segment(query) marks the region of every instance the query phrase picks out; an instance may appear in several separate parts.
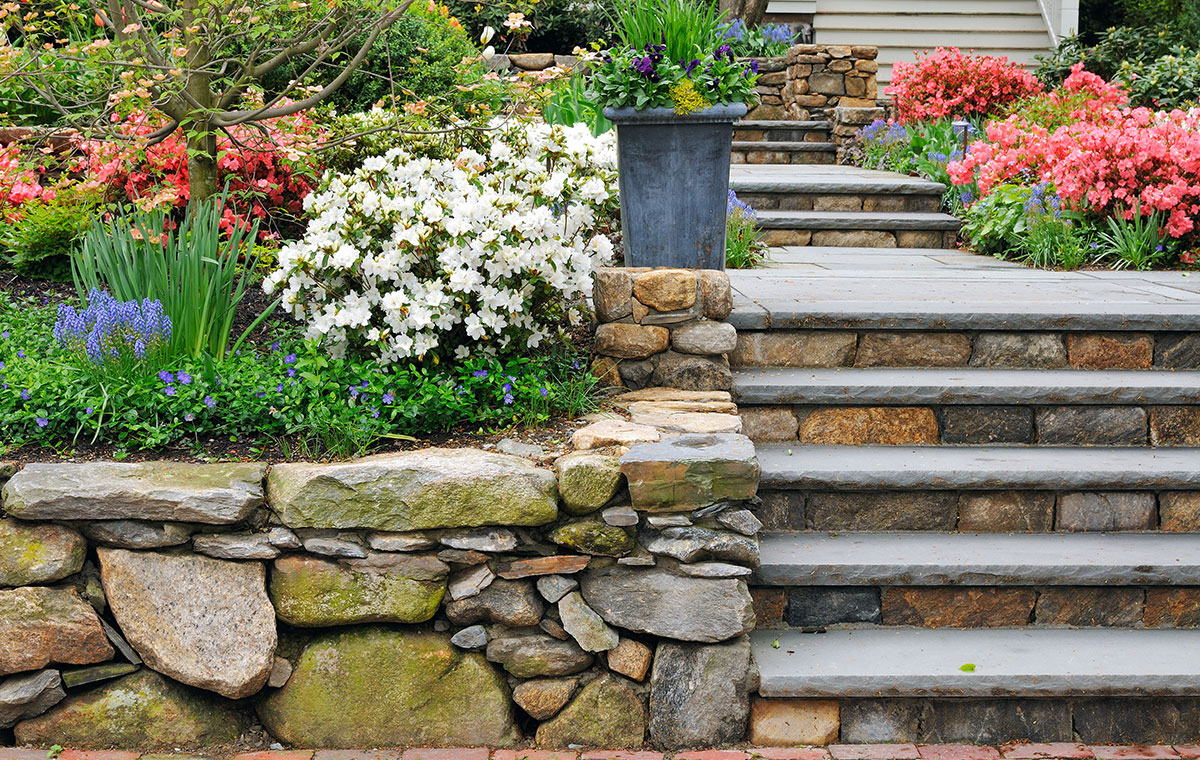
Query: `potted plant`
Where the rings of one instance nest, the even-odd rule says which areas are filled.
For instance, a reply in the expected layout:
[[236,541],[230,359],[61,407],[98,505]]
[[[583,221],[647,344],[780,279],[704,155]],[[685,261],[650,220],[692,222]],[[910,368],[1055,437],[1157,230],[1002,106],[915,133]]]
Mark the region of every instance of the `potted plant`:
[[724,269],[726,214],[733,123],[747,113],[747,106],[756,100],[757,65],[739,60],[721,37],[726,23],[712,4],[680,0],[634,0],[617,11],[617,34],[622,44],[603,53],[594,64],[592,86],[605,114],[617,127],[621,215],[626,265]]

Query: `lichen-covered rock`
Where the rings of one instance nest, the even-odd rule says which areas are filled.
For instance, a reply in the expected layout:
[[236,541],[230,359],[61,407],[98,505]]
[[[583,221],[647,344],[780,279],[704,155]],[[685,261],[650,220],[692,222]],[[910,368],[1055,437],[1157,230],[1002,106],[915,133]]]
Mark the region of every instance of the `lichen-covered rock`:
[[494,623],[515,627],[537,626],[545,607],[532,581],[495,579],[477,594],[449,602],[445,608],[446,615],[453,624],[466,625],[483,622]]
[[564,596],[558,603],[558,609],[563,627],[584,650],[591,652],[609,651],[619,644],[619,635],[603,621],[598,614],[587,606],[578,591],[572,591]]
[[130,519],[221,524],[241,521],[263,503],[263,479],[266,465],[243,463],[204,464],[158,461],[137,463],[105,462],[28,464],[3,486],[4,507],[10,516],[33,520],[115,520]]
[[489,641],[486,652],[488,660],[501,664],[508,673],[519,678],[551,677],[572,675],[581,672],[591,665],[594,659],[592,655],[584,651],[572,641],[563,641],[544,634],[518,630]]
[[60,674],[57,670],[44,670],[26,674],[17,675],[0,681],[0,728],[9,728],[21,720],[39,715],[55,705],[65,697]]
[[668,749],[691,747],[707,747],[743,741],[749,714],[749,693],[753,690],[751,674],[751,653],[749,640],[744,637],[719,645],[700,645],[663,642],[657,647],[651,679],[650,706],[650,731],[655,745]]
[[756,495],[760,470],[753,444],[746,436],[731,434],[680,435],[655,443],[638,444],[621,458],[622,471],[626,476],[633,506],[638,509],[653,511],[689,511],[722,501],[749,499]]
[[338,464],[284,463],[272,468],[267,485],[270,504],[282,522],[292,527],[327,528],[367,528],[384,531],[402,531],[495,525],[528,526],[545,524],[557,518],[557,491],[554,473],[538,468],[526,459],[474,449],[432,449],[374,456]]
[[10,587],[49,583],[78,572],[82,567],[86,551],[86,543],[78,533],[71,529],[56,525],[41,525],[24,523],[13,519],[0,519],[0,587]]
[[149,670],[143,670],[83,693],[72,695],[43,715],[17,724],[15,734],[18,744],[48,745],[56,743],[82,749],[118,747],[122,749],[186,748],[229,744],[237,739],[245,725],[240,713],[230,702],[173,682]]
[[731,578],[719,579],[695,578],[675,575],[661,568],[648,568],[615,566],[584,572],[580,577],[582,595],[589,606],[611,625],[636,632],[686,641],[719,642],[747,633],[754,628],[755,620],[751,598],[745,580]]
[[578,678],[543,678],[523,681],[514,688],[513,693],[514,702],[535,720],[546,720],[558,713],[567,703],[576,690],[578,683]]
[[174,555],[103,548],[99,549],[101,576],[108,602],[123,633],[148,666],[179,681],[236,699],[254,694],[264,686],[272,668],[277,640],[274,611],[265,591],[265,569],[261,563],[225,561],[197,555]]
[[505,681],[481,655],[458,651],[445,635],[364,626],[311,639],[305,648],[287,685],[262,700],[256,709],[265,728],[279,740],[290,745],[342,748],[369,746],[510,745],[519,737]]
[[96,611],[72,590],[46,587],[22,587],[9,590],[0,590],[0,643],[0,675],[40,669],[51,663],[80,665],[106,661],[115,654],[102,629]]
[[627,555],[635,546],[634,540],[623,527],[609,525],[599,520],[589,519],[582,519],[566,523],[554,529],[548,536],[551,541],[586,554],[619,557]]
[[445,593],[448,567],[434,556],[376,553],[367,558],[332,561],[307,556],[289,556],[275,560],[271,574],[269,590],[278,617],[287,623],[298,626],[320,626],[362,623],[418,623],[432,619]]
[[559,491],[565,510],[572,514],[581,515],[593,512],[607,504],[619,491],[623,482],[619,458],[602,454],[580,451],[563,456],[555,462]]
[[563,748],[573,745],[581,745],[608,748],[638,747],[644,742],[646,727],[646,712],[640,698],[628,684],[615,676],[605,675],[583,687],[575,698],[552,719],[538,726],[535,743],[540,747]]

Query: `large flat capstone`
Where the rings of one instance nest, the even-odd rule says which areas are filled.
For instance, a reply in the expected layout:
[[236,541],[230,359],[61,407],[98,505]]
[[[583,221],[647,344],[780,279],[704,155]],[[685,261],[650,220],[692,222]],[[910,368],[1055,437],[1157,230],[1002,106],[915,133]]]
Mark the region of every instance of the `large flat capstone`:
[[262,483],[266,465],[235,463],[203,464],[167,462],[124,463],[114,462],[28,464],[3,486],[3,506],[10,516],[32,520],[113,520],[130,519],[221,524],[239,522],[264,503]]
[[621,459],[621,471],[626,476],[633,506],[638,509],[653,511],[688,511],[726,500],[743,500],[752,498],[757,490],[760,471],[753,444],[747,436],[736,434],[683,434],[653,443],[636,444]]
[[750,593],[744,580],[735,578],[710,579],[676,575],[659,568],[615,566],[598,570],[590,570],[580,576],[582,595],[587,604],[610,625],[641,633],[677,640],[711,643],[724,641],[752,630],[756,624]]
[[546,524],[557,518],[557,488],[554,473],[539,468],[523,458],[473,449],[434,449],[379,455],[337,464],[290,463],[273,466],[268,479],[268,498],[280,521],[292,527],[321,528],[366,528],[390,531],[400,531],[495,525],[525,526]]
[[480,655],[461,652],[442,634],[372,627],[359,627],[316,637],[304,649],[287,684],[256,706],[263,725],[277,739],[290,745],[341,748],[372,746],[457,746],[510,745],[519,737],[505,679]]
[[177,680],[235,699],[255,694],[265,684],[273,665],[276,640],[275,614],[265,590],[265,569],[261,563],[220,560],[197,555],[173,555],[102,548],[98,550],[106,598],[124,635],[150,667]]

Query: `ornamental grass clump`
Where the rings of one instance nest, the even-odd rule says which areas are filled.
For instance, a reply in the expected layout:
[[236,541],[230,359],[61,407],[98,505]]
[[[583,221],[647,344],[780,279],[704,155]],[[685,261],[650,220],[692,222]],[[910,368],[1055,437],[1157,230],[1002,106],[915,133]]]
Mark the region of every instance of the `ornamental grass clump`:
[[306,326],[306,337],[320,342],[337,358],[349,353],[366,354],[386,365],[424,356],[459,359],[544,346],[565,321],[579,321],[594,267],[609,262],[614,248],[605,233],[613,223],[616,205],[616,154],[614,133],[594,137],[588,127],[514,123],[502,129],[486,155],[467,149],[451,160],[417,158],[399,148],[367,161],[356,172],[330,177],[326,189],[305,199],[311,219],[304,237],[279,251],[278,266],[264,281],[266,292],[281,292],[283,305]]
[[159,301],[150,299],[119,301],[106,291],[91,290],[86,308],[79,310],[68,304],[59,305],[53,335],[58,345],[80,368],[100,374],[128,375],[150,366],[168,354],[172,335],[172,323]]

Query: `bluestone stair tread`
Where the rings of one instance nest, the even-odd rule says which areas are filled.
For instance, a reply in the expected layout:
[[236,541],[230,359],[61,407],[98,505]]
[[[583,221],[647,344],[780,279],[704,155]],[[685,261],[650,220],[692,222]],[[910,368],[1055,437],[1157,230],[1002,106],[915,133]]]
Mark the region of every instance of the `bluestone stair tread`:
[[877,585],[1200,585],[1200,535],[1180,533],[1043,533],[1039,534],[969,533],[772,533],[760,535],[762,563],[754,575],[756,585],[790,586]]
[[1031,404],[1200,404],[1200,371],[952,368],[858,368],[817,369],[783,368],[745,368],[734,371],[734,393],[741,404]]
[[759,210],[758,215],[758,226],[765,229],[908,230],[957,230],[962,223],[954,216],[938,212],[915,212],[809,211]]
[[727,320],[739,330],[805,328],[838,329],[997,330],[1200,331],[1200,286],[1176,273],[1124,272],[1101,278],[1086,272],[1050,272],[1030,269],[1014,270],[900,271],[876,264],[864,255],[864,268],[875,267],[875,272],[820,272],[773,270],[730,270],[735,309]]
[[834,630],[818,634],[795,631],[757,631],[751,634],[752,650],[761,674],[760,694],[767,697],[1024,697],[1179,696],[1200,694],[1200,635],[1190,630],[1059,629],[882,629]]
[[803,129],[811,130],[826,129],[831,128],[831,123],[827,121],[815,120],[742,120],[734,123],[734,130],[752,130],[763,129],[767,130],[778,129],[788,129],[792,130]]
[[836,144],[829,142],[769,140],[757,141],[743,141],[735,140],[732,144],[732,150],[739,151],[752,151],[756,150],[767,151],[796,152],[834,152],[837,148]]
[[762,489],[847,490],[989,490],[1028,489],[1066,491],[1077,490],[1106,491],[1159,489],[1200,490],[1200,448],[1050,447],[935,446],[916,447],[892,446],[814,446],[795,444],[760,444],[755,446],[762,471],[760,485]]
[[787,192],[809,194],[921,194],[941,196],[946,190],[941,183],[891,172],[839,165],[778,165],[734,164],[730,171],[730,188],[738,192]]

